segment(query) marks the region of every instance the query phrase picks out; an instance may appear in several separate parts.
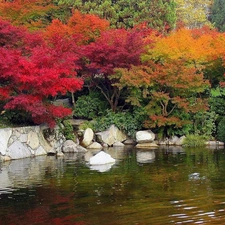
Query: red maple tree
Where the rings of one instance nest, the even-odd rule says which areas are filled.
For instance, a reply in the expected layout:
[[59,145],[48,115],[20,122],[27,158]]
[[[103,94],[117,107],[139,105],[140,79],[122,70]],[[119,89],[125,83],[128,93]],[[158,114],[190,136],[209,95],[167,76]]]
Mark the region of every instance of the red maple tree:
[[[62,37],[56,36],[46,42],[42,40],[40,35],[36,34],[30,34],[24,30],[22,32],[23,39],[18,41],[15,39],[21,31],[20,28],[15,28],[8,23],[3,29],[8,30],[8,35],[12,40],[13,45],[6,42],[1,45],[0,50],[0,100],[5,103],[4,108],[10,110],[17,109],[25,111],[29,113],[35,123],[47,123],[51,126],[55,126],[55,119],[65,117],[71,113],[71,109],[53,105],[50,100],[58,95],[64,95],[68,92],[74,92],[82,88],[83,81],[77,77],[77,73],[79,57],[77,50],[76,45],[72,39],[65,39]],[[7,32],[0,29],[0,36],[4,37]],[[6,22],[0,21],[1,24]]]

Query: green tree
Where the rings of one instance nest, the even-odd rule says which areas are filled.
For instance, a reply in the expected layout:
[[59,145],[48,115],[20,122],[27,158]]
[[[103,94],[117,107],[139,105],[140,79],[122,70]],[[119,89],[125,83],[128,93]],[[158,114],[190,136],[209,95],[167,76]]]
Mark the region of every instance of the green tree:
[[145,1],[143,0],[139,1],[133,0],[128,1],[126,0],[117,0],[119,1],[111,0],[96,0],[98,1],[90,0],[58,0],[58,4],[67,4],[80,11],[84,13],[92,13],[110,21],[112,27],[120,28],[123,27],[129,28],[134,26],[140,23],[145,22],[152,28],[156,28],[160,30],[166,30],[174,28],[176,21],[175,4],[174,0],[149,0]]
[[221,31],[224,32],[225,30],[225,7],[224,0],[214,0],[212,7],[211,21],[215,26],[216,27]]

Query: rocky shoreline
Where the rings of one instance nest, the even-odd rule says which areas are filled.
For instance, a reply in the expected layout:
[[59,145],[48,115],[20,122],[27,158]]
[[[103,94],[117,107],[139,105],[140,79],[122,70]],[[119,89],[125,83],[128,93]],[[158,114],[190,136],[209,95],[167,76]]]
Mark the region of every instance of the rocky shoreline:
[[[64,153],[77,153],[81,152],[84,153],[90,150],[101,150],[110,147],[117,147],[122,148],[126,145],[132,145],[138,148],[148,150],[156,149],[160,146],[182,146],[185,138],[184,136],[180,137],[173,136],[175,137],[161,141],[157,140],[155,134],[150,130],[137,131],[134,139],[130,139],[126,134],[119,130],[115,125],[111,125],[108,129],[102,132],[94,133],[92,129],[88,128],[84,130],[79,130],[80,137],[75,141],[65,139],[57,126],[54,130],[50,130],[47,126],[41,125],[39,126],[35,126],[0,129],[0,161],[6,161],[42,155],[54,154],[58,156],[64,156]],[[210,141],[205,144],[209,146],[224,146],[223,142]]]

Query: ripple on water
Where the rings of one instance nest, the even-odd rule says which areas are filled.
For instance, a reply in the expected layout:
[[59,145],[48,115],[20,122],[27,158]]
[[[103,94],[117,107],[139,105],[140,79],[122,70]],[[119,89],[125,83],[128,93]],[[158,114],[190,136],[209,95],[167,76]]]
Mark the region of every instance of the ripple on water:
[[[208,204],[205,203],[205,197],[203,196],[204,197],[197,199],[199,200],[193,199],[182,200],[170,201],[170,202],[174,207],[176,212],[180,212],[181,213],[176,213],[169,215],[169,218],[171,218],[170,223],[179,224],[189,224],[187,223],[196,224],[225,224],[225,212],[224,205],[222,206],[221,202],[211,202],[210,200]],[[213,208],[213,211],[208,209]]]

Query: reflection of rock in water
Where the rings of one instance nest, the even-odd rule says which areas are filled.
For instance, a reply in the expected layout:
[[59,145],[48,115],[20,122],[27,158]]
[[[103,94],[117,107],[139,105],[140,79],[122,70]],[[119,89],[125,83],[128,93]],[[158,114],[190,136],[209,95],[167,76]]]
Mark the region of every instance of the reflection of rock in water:
[[146,151],[142,150],[144,151],[137,151],[136,155],[137,161],[137,162],[142,163],[150,163],[154,161],[155,159],[155,151],[151,150],[150,151]]
[[90,168],[91,170],[95,170],[100,172],[104,172],[109,171],[114,164],[115,163],[109,163],[111,164],[97,165],[91,165]]
[[9,161],[11,162],[4,163],[0,166],[2,166],[0,174],[0,192],[5,189],[9,187],[17,188],[26,187],[29,185],[41,183],[44,179],[45,175],[63,173],[63,168],[64,160],[63,158],[59,158],[46,156],[37,156],[39,157],[31,158],[27,158],[15,160]]
[[164,145],[160,146],[160,149],[162,149],[166,150],[167,153],[178,154],[184,154],[185,153],[185,149],[184,151],[183,147],[179,146],[169,146]]
[[205,179],[207,178],[204,176],[200,176],[200,173],[195,172],[195,173],[190,174],[188,175],[189,181],[206,180]]

